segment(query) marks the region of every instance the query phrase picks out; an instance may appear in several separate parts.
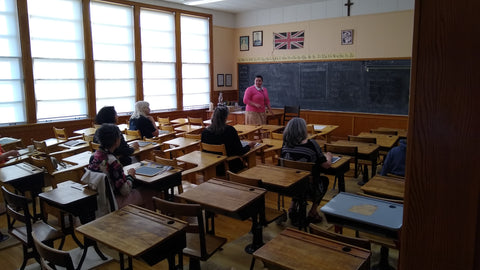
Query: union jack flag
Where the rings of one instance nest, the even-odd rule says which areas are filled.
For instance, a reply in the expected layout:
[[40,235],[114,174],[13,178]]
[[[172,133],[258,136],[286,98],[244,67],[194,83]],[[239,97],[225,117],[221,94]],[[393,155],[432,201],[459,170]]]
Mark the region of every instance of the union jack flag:
[[290,32],[278,33],[274,33],[274,43],[275,49],[296,49],[303,48],[304,46],[304,30],[302,31]]

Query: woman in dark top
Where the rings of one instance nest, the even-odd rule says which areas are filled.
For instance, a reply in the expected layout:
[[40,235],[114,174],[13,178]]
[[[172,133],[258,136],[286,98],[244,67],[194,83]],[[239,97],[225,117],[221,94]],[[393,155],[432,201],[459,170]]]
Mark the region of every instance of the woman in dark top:
[[312,202],[312,206],[309,212],[308,217],[310,221],[316,223],[321,222],[321,216],[318,214],[317,209],[328,188],[329,182],[328,178],[320,175],[322,168],[327,169],[331,166],[332,153],[328,152],[323,154],[320,147],[315,140],[309,140],[307,137],[307,129],[305,120],[301,118],[293,118],[288,123],[283,134],[283,146],[281,152],[281,157],[288,160],[307,162],[313,162],[315,165],[312,174],[312,182],[309,183],[307,193]]
[[[246,153],[255,145],[254,141],[248,143],[248,145],[242,146],[242,144],[235,128],[231,126],[226,124],[227,119],[229,112],[227,106],[218,106],[215,110],[211,119],[212,123],[202,132],[201,137],[201,141],[208,144],[212,144],[217,145],[224,144],[227,152],[227,156],[233,156],[238,155],[240,156]],[[229,169],[233,172],[237,172],[244,167],[240,159],[235,159],[229,162]]]
[[[139,148],[139,146],[137,142],[132,143],[131,146],[125,142],[123,135],[121,139],[119,147],[115,150],[113,154],[117,157],[123,166],[131,164],[132,162],[131,156],[135,150]],[[116,124],[118,118],[117,113],[114,106],[105,106],[99,110],[95,118],[95,124],[101,125],[105,123]],[[98,136],[96,131],[93,141],[95,143],[100,143]]]
[[145,101],[138,101],[135,105],[135,111],[132,115],[129,122],[129,130],[139,130],[142,137],[150,138],[158,136],[159,132],[155,121],[152,116],[149,115],[150,112],[149,103]]

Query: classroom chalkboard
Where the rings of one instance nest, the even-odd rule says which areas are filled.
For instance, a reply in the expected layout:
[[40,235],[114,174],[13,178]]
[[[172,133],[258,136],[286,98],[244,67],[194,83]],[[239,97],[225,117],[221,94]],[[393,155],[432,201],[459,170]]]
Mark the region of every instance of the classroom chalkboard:
[[243,105],[243,96],[245,89],[253,84],[256,75],[262,75],[264,79],[263,85],[268,91],[272,108],[282,108],[286,105],[300,105],[301,109],[350,112],[408,115],[409,99],[410,68],[411,60],[358,60],[356,61],[330,61],[314,62],[278,63],[238,64],[239,90],[239,104]]

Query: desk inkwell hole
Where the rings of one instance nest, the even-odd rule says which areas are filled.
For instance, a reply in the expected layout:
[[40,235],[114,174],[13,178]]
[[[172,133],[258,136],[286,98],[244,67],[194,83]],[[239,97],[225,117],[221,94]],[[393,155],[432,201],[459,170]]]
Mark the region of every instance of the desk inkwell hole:
[[254,188],[250,188],[249,191],[254,191],[255,189]]
[[166,223],[170,225],[175,223],[175,221],[171,220]]
[[396,206],[394,205],[390,205],[389,208],[396,208]]
[[345,245],[342,249],[342,251],[346,252],[350,252],[351,250],[351,248],[346,246]]
[[296,173],[300,173],[300,171],[296,171]]

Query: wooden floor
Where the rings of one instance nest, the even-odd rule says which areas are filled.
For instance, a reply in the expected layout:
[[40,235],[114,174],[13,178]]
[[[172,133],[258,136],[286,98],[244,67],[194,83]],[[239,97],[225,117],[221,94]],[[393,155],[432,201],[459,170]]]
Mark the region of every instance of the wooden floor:
[[[216,234],[223,237],[227,238],[229,242],[232,241],[249,232],[252,223],[248,220],[242,221],[219,215],[215,219],[215,226]],[[23,258],[22,245],[16,245],[14,246],[0,250],[0,260],[2,269],[18,269],[22,262]],[[138,260],[134,260],[134,269],[146,270],[149,269],[168,269],[167,262],[163,261],[153,266],[150,266],[143,262]],[[267,193],[266,200],[267,205],[273,208],[277,207],[277,193]],[[119,270],[119,263],[114,260],[97,268],[98,269]],[[70,236],[67,239],[64,250],[69,250],[77,247]],[[6,215],[0,215],[0,228],[6,228]],[[285,206],[287,209],[290,203],[290,198],[285,197]],[[331,190],[334,181],[333,177],[330,177],[330,185],[329,190]],[[353,236],[353,232],[348,230],[344,230],[345,233]],[[36,261],[32,259],[28,261],[31,265]],[[188,258],[185,258],[185,265],[188,264]],[[272,164],[271,159],[266,162],[268,164]],[[260,164],[260,160],[258,160],[258,164]],[[324,201],[322,205],[326,202]]]

